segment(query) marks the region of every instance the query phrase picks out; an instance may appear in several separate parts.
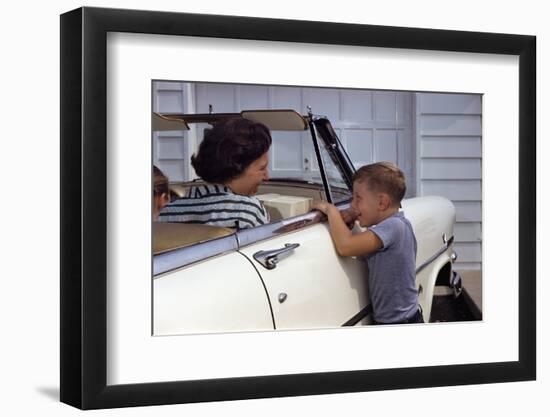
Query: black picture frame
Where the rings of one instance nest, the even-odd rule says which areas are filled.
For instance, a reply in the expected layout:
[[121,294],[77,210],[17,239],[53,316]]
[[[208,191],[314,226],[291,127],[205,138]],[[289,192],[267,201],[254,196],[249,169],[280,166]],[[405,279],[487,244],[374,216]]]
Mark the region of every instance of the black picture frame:
[[[61,309],[61,375],[61,401],[82,409],[89,409],[305,395],[534,380],[536,376],[536,92],[536,40],[533,36],[303,21],[146,11],[93,8],[84,7],[61,15]],[[121,32],[346,45],[515,55],[519,57],[519,284],[518,361],[389,369],[248,377],[108,386],[106,382],[107,350],[106,335],[107,319],[106,306],[107,182],[106,41],[108,32]]]

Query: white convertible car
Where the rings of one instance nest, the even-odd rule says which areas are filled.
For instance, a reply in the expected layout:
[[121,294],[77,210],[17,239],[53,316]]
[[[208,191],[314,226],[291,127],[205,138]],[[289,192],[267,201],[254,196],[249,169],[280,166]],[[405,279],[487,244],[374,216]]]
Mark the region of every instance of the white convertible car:
[[[160,335],[264,330],[327,328],[371,323],[365,264],[361,258],[341,258],[335,251],[327,225],[318,212],[309,212],[312,202],[325,199],[343,209],[350,206],[354,167],[327,119],[313,114],[301,115],[291,110],[260,110],[229,114],[153,114],[153,130],[184,130],[194,123],[214,123],[222,118],[241,117],[261,122],[272,130],[309,131],[317,157],[318,178],[298,179],[273,179],[261,185],[258,196],[270,212],[272,223],[254,228],[238,230],[205,225],[174,223],[153,223],[153,335]],[[441,197],[429,196],[403,200],[402,208],[414,229],[418,244],[417,261],[417,288],[425,322],[429,321],[435,285],[448,285],[460,292],[460,279],[452,270],[452,263],[456,257],[452,247],[455,209],[450,201]],[[195,181],[172,185],[182,196],[186,188],[201,183]]]

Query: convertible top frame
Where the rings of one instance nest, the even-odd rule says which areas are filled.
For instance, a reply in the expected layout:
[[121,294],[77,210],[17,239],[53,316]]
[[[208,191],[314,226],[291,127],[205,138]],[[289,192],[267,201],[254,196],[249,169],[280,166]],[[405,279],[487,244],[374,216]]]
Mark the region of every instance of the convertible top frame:
[[[308,125],[307,116],[303,116],[294,110],[288,109],[267,109],[263,110],[244,110],[239,113],[205,113],[201,114],[159,113],[153,113],[153,118],[160,122],[153,126],[153,130],[157,130],[161,131],[168,130],[189,130],[189,124],[200,123],[207,123],[212,125],[221,120],[232,118],[243,118],[264,124],[271,130],[282,131],[303,131],[307,129]],[[181,123],[182,126],[173,125],[174,123]]]

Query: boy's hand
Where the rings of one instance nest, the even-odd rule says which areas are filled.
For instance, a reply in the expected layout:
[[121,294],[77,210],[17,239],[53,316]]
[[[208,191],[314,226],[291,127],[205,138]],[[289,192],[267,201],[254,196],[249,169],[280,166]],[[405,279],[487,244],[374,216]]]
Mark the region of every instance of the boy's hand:
[[353,226],[355,221],[358,216],[358,213],[354,211],[351,207],[347,209],[340,211],[334,205],[324,201],[320,201],[313,204],[313,205],[311,210],[317,210],[327,216],[329,211],[333,210],[333,212],[339,213],[341,217],[345,224],[349,227]]
[[321,212],[326,215],[332,204],[323,201],[319,201],[314,203],[311,209],[313,212],[313,210],[317,210]]
[[341,211],[340,213],[343,220],[347,225],[353,225],[359,214],[350,207],[350,208]]

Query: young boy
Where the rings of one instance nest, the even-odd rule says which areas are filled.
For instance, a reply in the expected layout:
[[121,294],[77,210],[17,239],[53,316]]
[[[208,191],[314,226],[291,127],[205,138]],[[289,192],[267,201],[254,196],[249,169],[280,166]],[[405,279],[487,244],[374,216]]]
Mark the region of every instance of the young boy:
[[353,176],[353,198],[351,208],[357,217],[360,225],[369,228],[364,232],[355,235],[349,230],[338,209],[333,205],[326,202],[317,203],[314,207],[327,215],[332,239],[339,256],[356,256],[365,255],[369,270],[368,281],[369,293],[373,309],[373,317],[375,324],[391,324],[424,323],[418,304],[418,293],[416,287],[416,269],[415,264],[417,244],[411,224],[399,210],[406,188],[404,175],[398,167],[389,162],[381,162],[361,167]]

